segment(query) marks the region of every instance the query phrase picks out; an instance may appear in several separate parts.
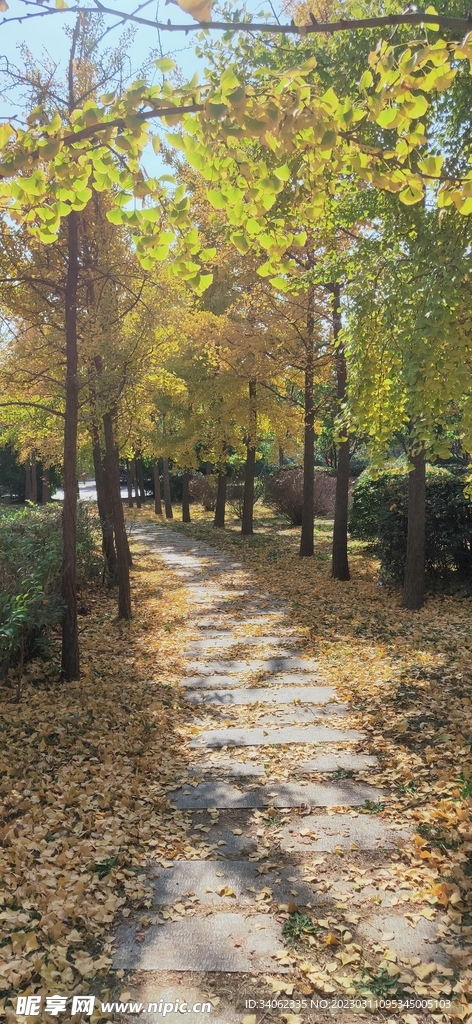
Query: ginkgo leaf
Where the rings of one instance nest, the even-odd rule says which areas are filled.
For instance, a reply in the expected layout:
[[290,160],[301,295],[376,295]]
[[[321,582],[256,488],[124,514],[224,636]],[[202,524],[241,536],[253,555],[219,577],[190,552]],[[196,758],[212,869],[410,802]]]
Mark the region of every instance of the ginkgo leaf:
[[212,0],[177,0],[179,7],[184,11],[192,16],[196,21],[203,22],[208,22],[211,20]]

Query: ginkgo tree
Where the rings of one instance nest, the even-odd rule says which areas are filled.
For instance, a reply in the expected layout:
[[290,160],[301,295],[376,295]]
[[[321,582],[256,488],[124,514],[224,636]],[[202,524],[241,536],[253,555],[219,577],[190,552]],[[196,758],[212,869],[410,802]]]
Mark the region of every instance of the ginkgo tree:
[[[40,102],[29,114],[26,125],[19,128],[13,117],[0,128],[0,204],[9,217],[28,226],[28,230],[44,244],[55,244],[62,218],[67,220],[68,262],[65,286],[65,329],[67,358],[64,457],[65,476],[63,596],[66,610],[64,616],[63,671],[65,678],[77,678],[79,670],[75,585],[77,402],[77,340],[78,218],[95,191],[108,192],[114,198],[109,221],[128,227],[144,269],[171,256],[172,273],[198,291],[203,291],[212,278],[204,266],[212,254],[201,248],[198,230],[191,221],[185,187],[175,188],[144,174],[141,158],[149,137],[149,124],[157,118],[170,127],[180,122],[183,130],[168,137],[212,186],[207,195],[222,204],[234,228],[231,239],[242,252],[262,243],[267,253],[266,273],[280,288],[293,265],[285,252],[297,239],[297,231],[319,219],[326,193],[335,191],[340,175],[352,174],[375,187],[398,193],[404,203],[420,202],[427,186],[435,190],[440,206],[454,205],[464,217],[472,212],[472,171],[446,170],[441,156],[429,151],[422,121],[432,97],[451,87],[459,69],[472,59],[472,33],[461,41],[442,38],[437,30],[442,20],[431,7],[421,21],[421,37],[398,49],[384,39],[371,54],[357,90],[347,95],[323,87],[315,56],[276,71],[260,68],[256,85],[244,81],[230,65],[218,79],[200,86],[196,80],[173,88],[168,81],[150,87],[143,79],[122,92],[84,98],[76,87],[77,47],[86,16],[79,14],[72,34],[67,101],[59,112]],[[298,214],[295,230],[278,211],[277,200],[288,183],[294,192]],[[247,142],[252,139],[265,146],[266,160],[253,160]],[[157,62],[160,71],[171,71],[172,61]]]

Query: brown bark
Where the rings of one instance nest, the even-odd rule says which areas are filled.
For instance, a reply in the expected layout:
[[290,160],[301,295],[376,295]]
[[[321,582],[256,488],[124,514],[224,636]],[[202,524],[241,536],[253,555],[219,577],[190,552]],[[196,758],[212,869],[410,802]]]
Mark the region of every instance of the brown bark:
[[156,458],[153,463],[154,487],[154,508],[155,514],[161,516],[162,514],[162,507],[160,485],[159,462]]
[[37,462],[34,454],[31,458],[31,498],[32,502],[37,503],[38,501],[38,492],[37,469]]
[[142,506],[140,493],[138,486],[137,471],[136,458],[133,458],[131,462],[131,470],[132,486],[134,490],[136,505],[138,509]]
[[304,393],[304,443],[303,466],[303,500],[301,533],[299,553],[300,557],[312,557],[314,553],[314,421],[315,417],[314,406],[314,317],[313,312],[314,292],[312,287],[307,295],[307,324]]
[[41,498],[42,504],[48,504],[51,500],[50,470],[49,467],[42,466],[41,484],[42,486]]
[[[349,468],[350,458],[348,437],[338,444],[337,457],[337,470],[332,554],[332,578],[347,582],[350,578],[348,559],[348,514],[349,492]],[[337,348],[336,361],[337,394],[338,404],[340,411],[346,395],[347,367],[343,346]],[[340,287],[339,283],[334,283],[333,288],[333,335],[335,346],[338,340],[341,328]]]
[[117,558],[118,604],[118,618],[130,619],[132,615],[129,569],[130,565],[130,555],[124,520],[119,473],[119,454],[114,437],[112,412],[108,411],[104,414],[103,419],[105,443],[105,467],[109,489],[112,510]]
[[190,475],[188,471],[183,472],[182,508],[182,522],[187,523],[191,523],[189,494],[189,479]]
[[283,468],[284,462],[284,449],[280,446],[279,445],[278,454],[278,458],[279,468]]
[[103,465],[99,432],[97,427],[94,423],[91,430],[92,440],[92,450],[94,466],[94,473],[97,492],[97,502],[102,534],[102,549],[106,564],[107,578],[109,585],[114,585],[117,581],[117,559],[114,541],[113,524],[113,516],[111,504],[110,483]]
[[164,458],[162,461],[163,467],[163,476],[164,496],[165,514],[167,519],[173,519],[173,512],[172,508],[170,487],[169,464],[168,458]]
[[257,429],[257,388],[256,381],[252,380],[249,383],[249,425],[245,471],[241,533],[243,535],[252,535],[254,531],[253,526],[254,494],[255,467],[256,457]]
[[128,503],[128,507],[133,508],[133,501],[132,482],[132,478],[130,462],[131,461],[127,460],[127,481]]
[[78,378],[77,321],[78,251],[78,214],[72,209],[66,220],[67,228],[67,272],[65,294],[66,374],[66,391],[64,445],[64,495],[62,521],[63,531],[62,595],[64,606],[62,629],[62,652],[61,665],[63,678],[67,681],[79,679],[80,674],[77,613],[77,576],[76,553],[77,529],[77,440],[79,383]]
[[418,610],[423,606],[425,594],[425,531],[426,509],[426,458],[424,449],[417,454],[409,456],[411,470],[409,474],[408,489],[408,518],[407,545],[403,597],[403,606],[410,610]]
[[224,529],[225,525],[226,496],[227,488],[227,475],[226,470],[220,470],[218,477],[216,502],[214,522],[215,529],[216,528]]
[[29,457],[28,457],[25,463],[25,501],[31,501],[32,484],[31,461]]
[[144,474],[144,470],[142,457],[136,457],[136,466],[137,480],[140,498],[141,502],[145,502]]

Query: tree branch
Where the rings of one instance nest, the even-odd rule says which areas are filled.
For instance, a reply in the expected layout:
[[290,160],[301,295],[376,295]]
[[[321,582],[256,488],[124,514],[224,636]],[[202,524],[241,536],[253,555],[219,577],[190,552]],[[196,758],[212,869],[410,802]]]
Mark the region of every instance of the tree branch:
[[4,402],[0,402],[0,408],[9,406],[24,407],[31,407],[38,411],[43,411],[51,413],[53,415],[64,418],[65,413],[50,407],[37,404],[39,403],[24,401],[8,401]]
[[128,13],[110,8],[96,0],[94,6],[81,7],[77,4],[65,9],[46,9],[36,0],[21,0],[29,8],[36,8],[33,12],[5,17],[0,21],[0,25],[63,13],[75,15],[81,13],[111,15],[121,23],[130,22],[162,31],[177,32],[191,32],[205,30],[232,32],[256,32],[287,35],[328,34],[377,28],[384,28],[402,25],[437,25],[441,28],[454,30],[461,35],[472,28],[472,17],[455,18],[443,15],[434,15],[421,12],[410,12],[360,19],[342,19],[332,22],[322,22],[312,21],[307,25],[247,22],[194,22],[183,25],[161,22],[143,17],[136,13]]

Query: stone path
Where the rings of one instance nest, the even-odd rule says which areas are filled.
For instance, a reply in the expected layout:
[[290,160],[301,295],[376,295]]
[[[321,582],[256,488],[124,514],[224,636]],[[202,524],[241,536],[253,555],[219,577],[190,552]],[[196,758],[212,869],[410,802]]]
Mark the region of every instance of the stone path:
[[[353,941],[374,951],[389,944],[402,955],[441,962],[441,948],[435,943],[437,923],[421,918],[417,928],[402,916],[410,895],[402,900],[393,884],[379,888],[378,876],[407,834],[369,809],[378,809],[389,796],[369,782],[378,762],[364,750],[364,735],[349,727],[348,708],[337,702],[334,687],[326,685],[315,659],[304,657],[302,641],[291,627],[287,607],[261,593],[232,558],[154,524],[140,524],[132,535],[159,555],[187,586],[189,595],[189,631],[186,673],[181,682],[195,708],[195,730],[186,777],[178,776],[168,795],[171,805],[187,816],[189,838],[197,854],[153,871],[154,904],[148,928],[130,918],[118,928],[114,967],[133,971],[133,1000],[215,1000],[210,1020],[216,1024],[238,1024],[251,1009],[245,1001],[263,997],[266,977],[290,975],[290,961],[284,963],[284,924],[294,909],[331,921],[331,914],[351,913]],[[329,1020],[330,1013],[308,1008],[302,1019]],[[344,1021],[359,1020],[359,1015],[338,1009]],[[281,1009],[269,1013],[268,1019],[280,1020]],[[167,1020],[182,1020],[180,1013],[169,1013]]]

